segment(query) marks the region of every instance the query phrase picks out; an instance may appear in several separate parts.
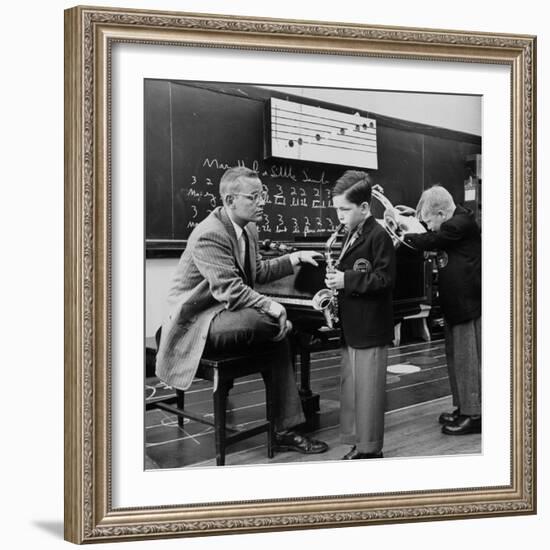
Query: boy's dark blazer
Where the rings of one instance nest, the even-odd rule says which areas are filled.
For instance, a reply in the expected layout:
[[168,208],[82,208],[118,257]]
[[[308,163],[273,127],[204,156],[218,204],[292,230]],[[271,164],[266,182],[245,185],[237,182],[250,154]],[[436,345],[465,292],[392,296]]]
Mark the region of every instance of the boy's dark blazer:
[[340,258],[337,267],[344,272],[344,288],[338,292],[339,309],[344,343],[355,348],[366,348],[391,344],[394,337],[393,306],[393,291],[396,273],[396,258],[394,246],[390,237],[373,216],[369,216],[365,221],[358,237]]
[[439,293],[441,308],[446,321],[453,325],[467,322],[481,316],[481,234],[473,213],[470,209],[458,205],[450,219],[443,223],[438,231],[432,231],[422,234],[407,234],[404,240],[420,250],[438,250],[437,262],[439,274]]

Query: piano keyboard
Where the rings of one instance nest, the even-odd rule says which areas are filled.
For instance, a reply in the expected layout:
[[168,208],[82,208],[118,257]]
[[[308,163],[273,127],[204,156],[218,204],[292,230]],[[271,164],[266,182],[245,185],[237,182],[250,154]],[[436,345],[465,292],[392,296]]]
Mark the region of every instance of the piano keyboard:
[[312,301],[311,299],[297,298],[282,296],[270,295],[274,300],[284,305],[289,305],[300,306],[304,307],[313,308]]

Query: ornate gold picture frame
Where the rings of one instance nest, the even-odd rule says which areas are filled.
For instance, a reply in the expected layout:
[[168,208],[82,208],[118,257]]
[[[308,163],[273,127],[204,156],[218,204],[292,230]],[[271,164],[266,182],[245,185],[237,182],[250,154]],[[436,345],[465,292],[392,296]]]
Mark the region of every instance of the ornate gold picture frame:
[[[84,7],[75,7],[65,12],[65,514],[65,539],[79,543],[330,527],[536,513],[535,355],[536,343],[536,190],[535,157],[536,38],[531,36],[367,26],[360,25]],[[111,414],[116,397],[112,391],[112,265],[111,228],[115,214],[112,208],[111,104],[113,89],[112,47],[127,44],[266,52],[463,63],[504,66],[510,69],[511,163],[510,169],[511,211],[511,272],[510,484],[494,486],[393,491],[370,494],[326,495],[235,501],[164,503],[147,506],[121,507],[113,506],[112,429]],[[130,430],[142,430],[141,417]]]

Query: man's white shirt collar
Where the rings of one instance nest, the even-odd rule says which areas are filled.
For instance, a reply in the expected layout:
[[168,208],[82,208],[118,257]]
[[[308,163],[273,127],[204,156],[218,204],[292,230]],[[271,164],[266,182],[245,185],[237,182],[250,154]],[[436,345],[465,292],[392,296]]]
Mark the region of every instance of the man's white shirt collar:
[[237,241],[240,242],[241,236],[242,238],[243,228],[233,221],[233,220],[229,213],[227,214],[234,228],[236,235]]
[[239,246],[239,257],[240,261],[244,266],[245,260],[245,245],[242,237],[244,229],[233,221],[231,217],[228,212],[228,216],[234,228],[236,235],[237,242]]

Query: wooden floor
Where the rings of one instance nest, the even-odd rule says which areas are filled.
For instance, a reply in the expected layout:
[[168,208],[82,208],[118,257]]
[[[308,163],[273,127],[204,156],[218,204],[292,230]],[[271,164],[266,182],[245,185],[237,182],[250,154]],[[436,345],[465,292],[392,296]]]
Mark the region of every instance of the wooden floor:
[[[384,458],[481,453],[481,435],[447,436],[441,433],[437,419],[442,410],[452,410],[443,339],[430,342],[421,342],[390,348],[388,363]],[[339,460],[351,447],[339,443],[339,350],[312,354],[311,383],[313,392],[319,393],[321,398],[319,429],[310,435],[329,443],[329,451],[320,455],[304,455],[294,452],[278,453],[271,459],[267,458],[265,433],[229,447],[226,459],[226,465],[238,465],[311,461]],[[187,419],[182,429],[178,427],[175,415],[156,409],[145,412],[146,469],[215,466],[215,458],[213,428]],[[249,427],[265,418],[264,387],[261,378],[255,376],[238,380],[231,392],[228,407],[228,424],[238,428]],[[198,413],[212,416],[211,383],[197,380],[186,393],[186,407]],[[154,377],[146,380],[146,400],[153,400],[164,394],[173,392]]]

